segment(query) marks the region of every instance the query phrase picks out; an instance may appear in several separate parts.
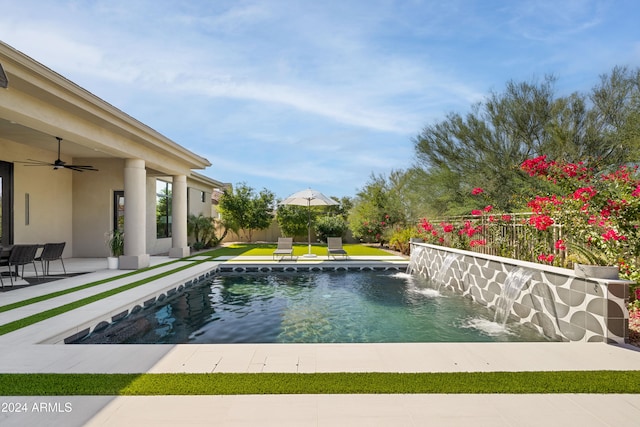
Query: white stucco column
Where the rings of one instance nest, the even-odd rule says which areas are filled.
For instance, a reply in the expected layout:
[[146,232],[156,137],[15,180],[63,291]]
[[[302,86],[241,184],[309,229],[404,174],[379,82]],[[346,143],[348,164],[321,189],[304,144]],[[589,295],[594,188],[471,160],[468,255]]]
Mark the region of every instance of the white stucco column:
[[188,246],[187,218],[188,214],[187,197],[187,180],[185,175],[173,176],[172,193],[172,247],[169,254],[170,258],[181,258],[190,255],[190,250]]
[[119,261],[120,269],[130,270],[144,268],[150,266],[150,258],[146,251],[146,173],[144,160],[138,159],[126,159],[124,169],[125,212],[124,225],[124,256],[121,256]]

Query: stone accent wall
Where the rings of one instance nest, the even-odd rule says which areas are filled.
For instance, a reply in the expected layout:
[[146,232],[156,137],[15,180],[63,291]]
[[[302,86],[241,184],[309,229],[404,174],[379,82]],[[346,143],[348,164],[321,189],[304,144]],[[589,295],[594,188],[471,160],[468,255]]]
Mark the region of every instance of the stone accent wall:
[[412,273],[429,279],[437,286],[444,286],[495,310],[506,299],[501,296],[507,277],[517,269],[525,270],[527,278],[509,313],[509,319],[532,327],[551,339],[565,341],[621,343],[628,342],[628,323],[629,317],[627,306],[629,295],[629,281],[578,277],[572,270],[449,248],[416,242],[412,242],[409,268]]

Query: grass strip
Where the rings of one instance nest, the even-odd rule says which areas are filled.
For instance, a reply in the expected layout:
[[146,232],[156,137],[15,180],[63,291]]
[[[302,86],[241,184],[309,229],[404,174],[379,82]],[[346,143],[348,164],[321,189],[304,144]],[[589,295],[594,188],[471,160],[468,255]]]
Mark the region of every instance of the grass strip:
[[403,394],[424,393],[447,394],[484,394],[488,393],[505,394],[546,394],[569,393],[610,394],[631,394],[640,393],[640,371],[561,371],[555,372],[399,373],[320,373],[306,374],[284,373],[239,374],[229,373],[207,374],[0,374],[0,396],[105,395],[235,395],[258,394]]
[[138,274],[154,269],[162,267],[180,261],[179,259],[174,261],[171,261],[151,267],[133,271],[116,276],[88,283],[71,288],[43,295],[20,301],[2,306],[0,306],[0,313],[8,311],[54,298],[89,288]]
[[189,268],[204,261],[193,261],[192,263],[182,266],[167,272],[162,273],[112,289],[66,304],[20,319],[5,324],[0,326],[0,336],[53,317],[94,302],[134,288],[148,283],[166,276]]
[[[272,256],[273,252],[277,246],[276,244],[248,244],[239,243],[227,246],[199,254],[200,255],[210,256],[214,258],[224,256]],[[344,244],[343,247],[349,256],[390,256],[392,254],[376,247],[358,244]],[[301,256],[308,253],[308,244],[293,244],[293,251],[294,256]],[[311,253],[321,256],[328,254],[326,245],[311,244]]]

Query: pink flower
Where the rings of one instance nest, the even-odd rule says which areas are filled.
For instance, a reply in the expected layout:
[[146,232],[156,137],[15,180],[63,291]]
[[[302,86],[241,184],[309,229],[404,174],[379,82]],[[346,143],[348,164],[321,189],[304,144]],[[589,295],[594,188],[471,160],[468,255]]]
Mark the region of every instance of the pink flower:
[[613,228],[609,228],[606,232],[602,234],[603,239],[606,241],[612,240],[616,241],[625,240],[627,239],[626,236],[620,234],[616,232]]
[[558,250],[566,250],[566,246],[564,240],[560,239],[555,242],[555,248]]
[[420,225],[426,232],[433,230],[433,225],[425,218],[423,218],[421,223]]
[[482,215],[482,211],[480,210],[472,210],[471,213],[473,216],[480,216]]
[[573,194],[573,198],[577,200],[580,200],[587,201],[594,197],[596,194],[596,190],[592,187],[584,187],[576,190]]
[[449,233],[453,231],[454,229],[454,228],[453,224],[442,222],[441,224],[441,228],[442,226],[444,232]]
[[538,256],[538,261],[543,262],[552,263],[555,257],[553,254],[545,254],[543,253]]
[[545,231],[548,227],[554,224],[554,220],[550,217],[546,215],[532,215],[529,220],[529,224],[533,225],[537,229],[541,231]]
[[520,168],[531,176],[544,176],[547,172],[552,163],[546,162],[546,154],[533,159],[528,159],[523,162]]
[[484,212],[488,213],[489,212],[492,210],[493,206],[489,205],[484,208]]
[[471,193],[473,195],[478,195],[484,193],[484,190],[482,188],[478,187],[477,187],[473,189]]

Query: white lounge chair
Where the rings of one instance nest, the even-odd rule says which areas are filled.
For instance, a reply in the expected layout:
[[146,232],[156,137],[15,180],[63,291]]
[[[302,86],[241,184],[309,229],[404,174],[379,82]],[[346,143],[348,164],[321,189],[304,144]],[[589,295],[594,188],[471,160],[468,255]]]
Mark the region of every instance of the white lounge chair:
[[348,258],[347,252],[343,249],[342,242],[342,237],[327,237],[327,251],[328,257],[332,257],[336,260],[336,255],[342,256],[344,260]]
[[293,260],[293,238],[285,237],[279,237],[276,250],[273,253],[273,260],[280,254],[280,260],[284,259],[284,257],[288,255]]

